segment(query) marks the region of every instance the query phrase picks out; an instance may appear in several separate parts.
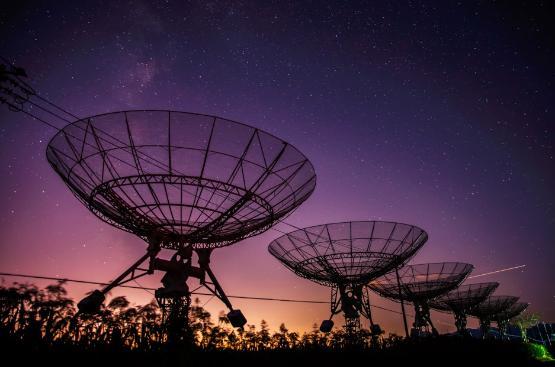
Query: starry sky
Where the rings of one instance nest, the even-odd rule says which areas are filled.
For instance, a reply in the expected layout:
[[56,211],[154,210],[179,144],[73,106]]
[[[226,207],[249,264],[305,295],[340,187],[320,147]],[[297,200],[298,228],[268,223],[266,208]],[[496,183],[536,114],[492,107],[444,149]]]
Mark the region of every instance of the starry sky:
[[[27,70],[29,82],[41,95],[82,117],[126,109],[167,109],[206,113],[240,121],[270,132],[294,145],[311,160],[319,177],[315,193],[286,221],[300,227],[347,220],[385,219],[413,224],[425,229],[431,238],[412,262],[460,261],[475,264],[475,274],[525,264],[526,268],[475,279],[502,283],[496,294],[518,295],[547,321],[555,321],[555,251],[554,80],[553,7],[547,2],[404,2],[275,2],[19,1],[7,6],[0,12],[0,54]],[[0,271],[109,281],[145,252],[142,240],[102,223],[75,199],[45,160],[46,145],[56,131],[24,115],[0,108]],[[271,229],[265,233],[214,253],[212,265],[227,294],[287,298],[328,300],[330,290],[295,276],[268,254],[266,245],[281,234]],[[305,331],[329,316],[327,305],[234,300],[252,324],[265,319],[276,329],[282,321],[292,330]],[[387,331],[401,333],[403,324],[398,314],[375,309],[374,318]],[[142,290],[115,289],[111,295],[126,295],[136,304],[148,302],[153,296]],[[215,315],[225,308],[219,300],[201,296],[201,303]],[[450,316],[434,314],[439,331],[455,330]],[[93,286],[70,284],[71,295],[78,299]],[[160,274],[139,280],[142,286],[158,287]],[[399,310],[399,306],[373,294],[372,303]],[[281,232],[294,229],[283,223],[276,226]]]

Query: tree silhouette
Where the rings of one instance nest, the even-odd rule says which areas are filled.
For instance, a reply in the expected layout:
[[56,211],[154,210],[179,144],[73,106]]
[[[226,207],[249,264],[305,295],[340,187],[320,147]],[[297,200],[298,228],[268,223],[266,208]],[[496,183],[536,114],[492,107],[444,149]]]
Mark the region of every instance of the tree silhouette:
[[[95,315],[78,314],[73,300],[68,297],[63,281],[40,289],[34,285],[13,283],[10,287],[0,286],[0,344],[5,345],[28,345],[34,350],[45,350],[63,347],[78,351],[120,351],[133,350],[149,352],[163,351],[167,339],[162,322],[161,312],[155,300],[145,305],[133,306],[124,296],[114,297]],[[281,351],[295,350],[302,351],[341,350],[350,345],[343,330],[338,327],[328,334],[319,331],[318,325],[314,324],[312,330],[301,335],[296,332],[289,331],[285,324],[280,324],[278,330],[272,333],[269,324],[263,319],[258,328],[252,324],[240,329],[233,330],[224,312],[220,312],[215,323],[211,320],[211,314],[203,308],[198,298],[192,302],[190,310],[190,327],[192,335],[192,347],[199,350],[210,351],[222,350],[259,352],[272,350]],[[400,344],[403,339],[394,334],[388,336],[374,335],[364,328],[358,335],[358,348],[392,348]],[[524,330],[532,321],[522,316],[515,321]]]
[[[59,364],[66,352],[83,354],[86,358],[97,356],[99,363],[105,363],[107,357],[112,364],[158,365],[159,360],[165,360],[171,364],[182,364],[186,361],[206,362],[206,357],[215,358],[212,364],[233,363],[228,356],[238,354],[242,365],[244,356],[249,356],[256,364],[283,365],[278,358],[289,356],[299,362],[298,357],[314,364],[330,364],[356,362],[360,351],[370,352],[366,356],[375,360],[377,350],[387,349],[382,356],[389,362],[392,355],[399,356],[405,362],[412,358],[409,353],[421,353],[423,361],[438,353],[459,355],[466,346],[454,348],[447,343],[447,348],[433,346],[426,352],[419,352],[424,344],[419,340],[411,341],[393,334],[388,336],[374,335],[363,328],[358,335],[358,344],[354,345],[341,328],[336,328],[329,333],[321,333],[317,324],[313,325],[312,331],[301,334],[291,331],[282,323],[273,334],[267,321],[262,320],[258,328],[252,324],[239,329],[233,329],[224,313],[219,312],[216,322],[212,321],[210,313],[203,308],[198,298],[193,301],[189,316],[191,335],[190,344],[176,350],[169,345],[160,309],[154,299],[146,305],[134,306],[124,297],[114,297],[95,315],[78,314],[73,301],[67,295],[63,281],[41,289],[31,284],[14,284],[10,286],[0,286],[0,352],[12,352],[15,359],[35,355],[39,365],[45,356],[51,355],[52,351],[60,352],[52,362]],[[516,350],[512,345],[495,353],[509,356]],[[516,319],[517,325],[524,329],[534,320]],[[132,364],[127,358],[137,356]],[[506,358],[512,363],[518,359],[510,357]],[[345,351],[356,351],[345,357]],[[272,356],[269,360],[261,354]],[[464,349],[464,355],[471,355]]]

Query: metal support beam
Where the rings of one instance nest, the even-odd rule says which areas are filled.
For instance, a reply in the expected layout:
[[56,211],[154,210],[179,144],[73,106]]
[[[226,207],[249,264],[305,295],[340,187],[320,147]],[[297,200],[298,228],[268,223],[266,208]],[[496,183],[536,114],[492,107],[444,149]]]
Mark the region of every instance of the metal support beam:
[[406,314],[403,297],[402,298],[402,293],[400,283],[400,279],[398,271],[398,268],[395,269],[396,275],[399,298],[401,304],[401,308],[403,317],[404,328],[406,337],[407,339],[409,337],[409,333],[407,319]]
[[[91,314],[98,313],[105,299],[105,294],[114,288],[118,286],[148,274],[152,274],[154,270],[152,266],[152,261],[160,250],[159,244],[149,245],[149,247],[146,254],[144,255],[114,280],[100,290],[96,290],[81,300],[78,304],[79,313]],[[151,259],[148,269],[142,269],[138,267],[148,259]],[[135,273],[138,269],[140,273]]]

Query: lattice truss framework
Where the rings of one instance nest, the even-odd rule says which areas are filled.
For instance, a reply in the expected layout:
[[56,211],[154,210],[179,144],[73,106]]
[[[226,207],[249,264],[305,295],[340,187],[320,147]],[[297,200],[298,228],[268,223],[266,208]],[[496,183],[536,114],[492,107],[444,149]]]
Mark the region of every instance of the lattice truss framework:
[[324,285],[331,286],[342,284],[365,284],[369,281],[387,272],[403,263],[417,252],[425,243],[428,237],[426,232],[415,226],[400,223],[377,221],[360,221],[319,225],[291,232],[271,242],[268,251],[288,268],[298,275]]
[[377,293],[387,298],[398,301],[401,299],[413,302],[428,301],[444,294],[452,290],[462,283],[474,268],[471,264],[452,262],[446,262],[442,263],[436,263],[408,265],[398,270],[400,286],[398,284],[395,271],[388,273],[370,283],[368,286]]
[[298,207],[314,191],[316,180],[313,166],[303,154],[286,142],[258,129],[236,122],[212,116],[172,111],[125,111],[96,116],[78,121],[67,126],[53,137],[47,148],[48,161],[80,200],[99,217],[110,224],[149,240],[155,239],[165,248],[177,249],[187,245],[197,248],[212,248],[225,246],[263,231]]

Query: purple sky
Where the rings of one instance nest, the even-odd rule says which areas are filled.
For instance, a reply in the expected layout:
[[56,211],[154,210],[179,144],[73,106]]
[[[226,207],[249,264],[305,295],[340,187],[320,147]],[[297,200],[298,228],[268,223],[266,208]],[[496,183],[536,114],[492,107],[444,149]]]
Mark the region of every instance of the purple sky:
[[[547,320],[555,320],[555,230],[554,111],[554,58],[552,12],[543,2],[519,6],[479,3],[388,2],[364,6],[353,3],[308,3],[259,5],[239,3],[93,2],[59,1],[19,5],[0,14],[0,54],[26,69],[32,86],[42,95],[82,117],[126,109],[170,109],[212,114],[250,124],[288,141],[304,153],[314,165],[319,179],[314,194],[287,221],[299,227],[346,220],[385,219],[418,225],[429,233],[430,240],[412,262],[462,261],[474,264],[478,273],[524,264],[527,268],[478,279],[502,283],[496,294],[518,295]],[[104,224],[77,201],[46,162],[45,148],[54,130],[4,107],[0,111],[0,271],[80,278],[109,281],[143,253],[146,246],[140,239]],[[213,267],[228,294],[328,300],[329,290],[293,275],[266,252],[268,243],[281,233],[272,230],[214,253]],[[283,321],[290,329],[305,330],[328,316],[328,306],[246,301],[233,301],[254,324],[264,317],[274,329]],[[395,314],[376,310],[376,321],[389,331],[401,332],[401,319]],[[115,290],[112,295],[126,294],[135,303],[148,302],[153,296],[143,291]],[[448,316],[437,316],[441,331],[454,329]],[[205,307],[216,314],[225,307],[214,298]],[[91,286],[71,286],[72,295],[79,299]],[[139,281],[144,286],[158,287],[159,275]],[[400,308],[374,295],[375,304]],[[279,223],[278,229],[289,232],[292,228]]]

